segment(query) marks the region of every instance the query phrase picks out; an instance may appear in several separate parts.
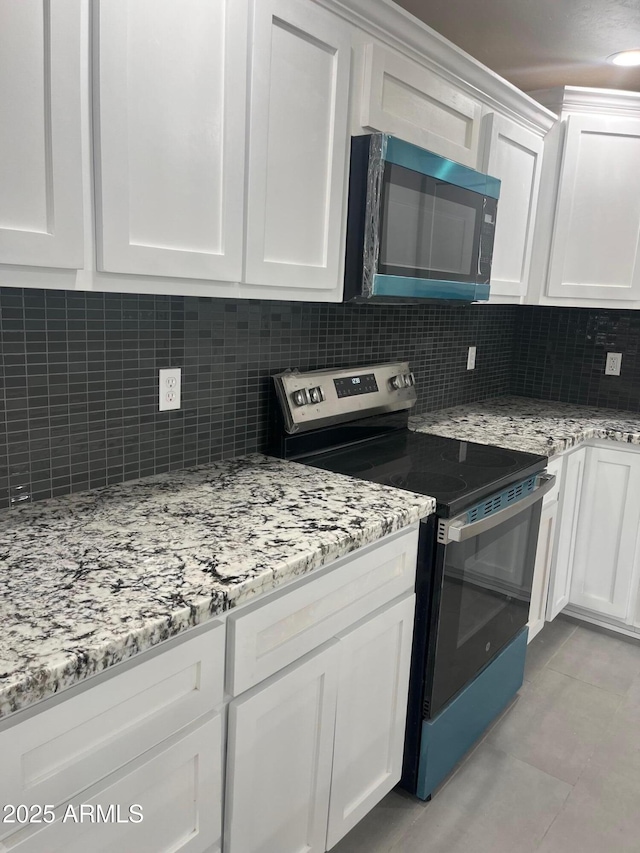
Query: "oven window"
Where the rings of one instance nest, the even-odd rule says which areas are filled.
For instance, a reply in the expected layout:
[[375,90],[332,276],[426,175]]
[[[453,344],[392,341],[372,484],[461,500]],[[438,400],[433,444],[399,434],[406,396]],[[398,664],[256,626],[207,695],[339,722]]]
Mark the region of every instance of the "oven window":
[[[527,623],[542,501],[538,502],[492,529],[465,541],[441,546],[443,555],[441,596],[434,635],[430,643],[428,659],[431,663],[431,714],[435,713],[480,672],[484,667]],[[428,667],[427,676],[427,690],[430,682]]]
[[411,277],[465,281],[476,281],[480,223],[482,215],[483,195],[387,162],[384,173],[382,207],[382,228],[378,269],[379,273]]

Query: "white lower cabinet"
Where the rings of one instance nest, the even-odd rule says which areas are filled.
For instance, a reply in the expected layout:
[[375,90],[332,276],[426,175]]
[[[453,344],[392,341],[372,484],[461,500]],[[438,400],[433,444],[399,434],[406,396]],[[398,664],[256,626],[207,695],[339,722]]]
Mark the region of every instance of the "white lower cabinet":
[[551,621],[568,605],[580,507],[586,448],[580,447],[563,457],[562,480],[558,511],[558,532],[555,559],[552,567],[547,604],[547,620]]
[[528,643],[545,627],[547,600],[555,550],[556,523],[558,515],[558,501],[552,501],[542,509],[534,570],[533,583],[528,625]]
[[640,454],[634,451],[589,447],[587,453],[581,508],[577,529],[575,553],[570,591],[570,604],[587,609],[601,615],[625,621],[630,611],[632,583],[637,572],[637,548],[640,523]]
[[[552,556],[546,618],[549,622],[564,610],[571,615],[630,634],[637,633],[640,626],[638,599],[640,587],[640,452],[637,448],[608,441],[595,440],[564,455],[562,482],[557,510],[557,530],[554,556]],[[538,556],[540,566],[546,560],[545,543],[551,535],[552,513],[550,506],[543,509]],[[539,611],[532,600],[530,633],[538,631]],[[539,586],[542,582],[542,571],[537,580]],[[537,588],[534,580],[534,599]]]
[[340,655],[334,755],[327,839],[327,849],[331,848],[351,829],[394,787],[401,777],[415,602],[415,595],[410,595],[340,636],[339,651]]
[[337,681],[338,643],[334,641],[234,700],[229,705],[224,853],[291,853],[325,851],[326,819],[329,800]]
[[33,832],[27,829],[0,841],[0,850],[21,853],[141,853],[217,853],[221,848],[221,808],[222,734],[221,719],[220,714],[169,745],[163,744],[117,778],[109,777],[102,787],[96,786],[74,800],[55,809],[56,821]]
[[319,853],[335,845],[399,780],[401,771],[415,597],[412,593],[383,608],[306,657],[230,702],[225,817],[225,853]]

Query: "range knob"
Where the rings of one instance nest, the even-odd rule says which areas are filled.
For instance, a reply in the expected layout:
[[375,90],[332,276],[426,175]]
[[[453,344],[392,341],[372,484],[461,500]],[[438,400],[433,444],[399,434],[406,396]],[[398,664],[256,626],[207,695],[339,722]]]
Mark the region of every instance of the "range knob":
[[392,389],[399,390],[405,387],[405,376],[399,374],[391,378],[390,382]]
[[311,403],[318,403],[323,402],[325,398],[321,385],[313,388],[309,389],[309,399]]
[[293,392],[292,397],[294,404],[299,407],[308,404],[309,400],[306,389],[301,389]]

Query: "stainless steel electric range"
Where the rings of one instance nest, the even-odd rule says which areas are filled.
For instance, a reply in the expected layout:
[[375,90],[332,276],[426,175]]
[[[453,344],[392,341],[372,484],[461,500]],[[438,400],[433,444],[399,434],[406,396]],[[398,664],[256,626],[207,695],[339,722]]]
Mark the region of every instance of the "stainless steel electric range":
[[274,377],[279,405],[272,435],[272,453],[281,457],[339,473],[435,497],[437,513],[421,522],[416,585],[416,609],[403,776],[402,785],[426,800],[495,716],[507,705],[522,684],[527,636],[527,623],[543,494],[553,487],[554,478],[544,473],[547,457],[409,431],[407,415],[416,402],[415,380],[406,361],[364,367],[310,371],[289,370]]

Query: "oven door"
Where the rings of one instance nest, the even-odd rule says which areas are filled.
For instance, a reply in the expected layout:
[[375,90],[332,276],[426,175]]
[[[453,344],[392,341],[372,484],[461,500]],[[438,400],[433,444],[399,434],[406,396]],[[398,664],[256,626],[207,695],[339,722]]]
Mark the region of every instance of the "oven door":
[[486,666],[495,656],[527,623],[528,617],[543,495],[553,487],[555,477],[539,475],[534,490],[519,500],[477,521],[468,523],[466,513],[453,519],[442,521],[435,564],[442,581],[434,591],[426,664],[424,711],[427,717],[432,717]]

